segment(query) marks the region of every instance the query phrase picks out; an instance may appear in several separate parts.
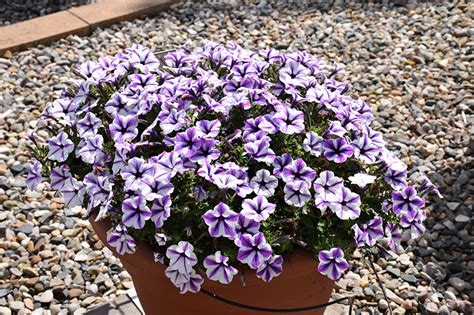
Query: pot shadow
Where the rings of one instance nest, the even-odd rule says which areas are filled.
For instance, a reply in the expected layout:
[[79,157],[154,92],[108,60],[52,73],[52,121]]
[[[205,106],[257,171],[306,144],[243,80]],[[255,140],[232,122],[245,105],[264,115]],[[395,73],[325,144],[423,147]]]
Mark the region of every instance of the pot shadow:
[[[418,239],[408,241],[407,251],[413,251],[415,267],[420,273],[420,283],[427,282],[428,292],[441,292],[444,296],[438,296],[438,300],[443,300],[451,309],[468,314],[472,313],[472,306],[468,301],[474,301],[474,293],[467,289],[461,291],[461,286],[467,286],[474,281],[474,275],[473,270],[468,268],[468,263],[474,259],[474,255],[470,243],[474,234],[472,223],[472,196],[474,196],[474,163],[467,163],[462,165],[458,164],[455,168],[448,167],[431,176],[434,184],[439,187],[444,200],[432,194],[426,203],[433,205],[425,222],[426,230],[425,234]],[[417,296],[420,302],[425,302],[430,298],[430,294]],[[471,155],[474,142],[471,138],[466,154]],[[421,310],[428,312],[423,303],[419,305]]]
[[102,315],[106,314],[127,315],[142,315],[141,311],[139,310],[130,298],[126,295],[122,295],[107,303],[101,305],[91,310],[86,313],[88,315]]

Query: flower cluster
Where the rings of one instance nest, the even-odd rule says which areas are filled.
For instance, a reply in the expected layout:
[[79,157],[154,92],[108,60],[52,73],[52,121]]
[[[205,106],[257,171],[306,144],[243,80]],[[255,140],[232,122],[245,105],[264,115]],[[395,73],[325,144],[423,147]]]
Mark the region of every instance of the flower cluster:
[[426,216],[423,197],[429,190],[440,193],[423,174],[423,184],[416,189],[407,181],[407,166],[386,148],[381,133],[370,127],[373,116],[368,105],[347,95],[348,85],[340,80],[342,67],[331,68],[324,61],[305,52],[282,53],[272,49],[253,52],[232,43],[226,45],[207,43],[192,52],[185,48],[157,54],[138,44],[122,53],[83,64],[77,70],[78,78],[53,102],[44,109],[38,127],[52,133],[46,145],[36,143],[34,132],[30,138],[37,144],[34,153],[38,161],[31,166],[27,181],[31,190],[49,176],[51,188],[62,193],[67,206],[85,206],[88,214],[111,221],[115,227],[108,233],[108,241],[120,254],[133,253],[140,242],[146,241],[156,249],[155,260],[167,264],[166,274],[182,293],[199,291],[204,275],[210,280],[228,284],[239,271],[236,267],[246,265],[262,280],[268,281],[282,273],[285,253],[300,247],[318,253],[319,271],[336,281],[349,266],[342,251],[384,243],[394,251],[400,251],[401,231],[408,229],[414,238],[424,232],[422,223]]

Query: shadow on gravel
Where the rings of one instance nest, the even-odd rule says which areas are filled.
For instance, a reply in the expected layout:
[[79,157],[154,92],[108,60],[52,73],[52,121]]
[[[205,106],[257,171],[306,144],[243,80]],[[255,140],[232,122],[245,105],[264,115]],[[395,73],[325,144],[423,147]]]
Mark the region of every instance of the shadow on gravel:
[[[427,233],[419,240],[408,242],[421,265],[416,266],[421,272],[422,279],[429,281],[429,285],[444,293],[443,297],[449,306],[458,311],[468,314],[472,314],[472,306],[457,300],[456,296],[462,295],[465,300],[474,301],[474,292],[471,287],[474,282],[473,268],[474,254],[472,247],[473,231],[472,211],[474,191],[474,163],[468,163],[464,165],[459,165],[454,168],[447,168],[432,176],[434,183],[439,186],[445,199],[441,199],[437,197],[431,198],[434,206],[426,222]],[[473,141],[472,138],[465,154],[468,156],[472,154]],[[427,296],[420,295],[419,299],[422,303]]]

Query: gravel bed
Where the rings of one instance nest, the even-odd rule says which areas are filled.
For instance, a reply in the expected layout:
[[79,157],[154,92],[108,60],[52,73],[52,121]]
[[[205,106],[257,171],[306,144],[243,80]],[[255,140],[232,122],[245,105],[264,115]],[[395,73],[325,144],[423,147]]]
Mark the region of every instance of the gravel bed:
[[[26,192],[25,183],[27,157],[22,147],[27,130],[32,127],[41,109],[61,91],[75,66],[85,61],[120,51],[134,43],[140,43],[159,51],[185,44],[196,46],[208,39],[219,42],[234,40],[242,46],[254,49],[272,46],[281,50],[304,49],[328,59],[346,64],[352,93],[361,97],[372,107],[377,117],[376,126],[382,130],[389,145],[398,151],[410,168],[426,172],[440,188],[445,200],[434,197],[430,201],[427,233],[416,241],[404,235],[406,252],[398,257],[376,258],[376,267],[386,286],[389,301],[385,301],[367,259],[356,252],[352,258],[353,269],[337,282],[333,299],[353,293],[358,297],[355,308],[374,314],[384,313],[390,304],[396,313],[451,314],[472,313],[471,303],[474,299],[474,238],[472,222],[474,187],[473,155],[474,147],[473,50],[474,46],[472,24],[474,4],[460,1],[455,4],[422,4],[397,7],[385,4],[367,5],[298,6],[291,2],[259,1],[208,1],[211,3],[192,3],[180,4],[152,19],[130,21],[97,30],[89,37],[70,36],[47,47],[42,46],[14,54],[10,59],[0,59],[0,314],[27,314],[35,308],[34,314],[43,314],[41,310],[50,310],[52,314],[79,314],[99,303],[124,293],[132,284],[118,261],[96,241],[88,222],[81,220],[81,208],[63,209],[62,200],[47,192]],[[347,313],[348,306],[340,304],[327,311],[331,314]]]
[[22,0],[18,1],[10,0],[2,0],[0,3],[0,26],[7,25],[19,22],[41,16],[65,10],[75,6],[85,5],[98,0]]

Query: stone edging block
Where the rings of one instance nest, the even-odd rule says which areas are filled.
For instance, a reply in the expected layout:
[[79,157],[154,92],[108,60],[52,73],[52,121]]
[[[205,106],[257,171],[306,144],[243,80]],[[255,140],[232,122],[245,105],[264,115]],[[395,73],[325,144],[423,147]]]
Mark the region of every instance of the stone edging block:
[[76,34],[82,36],[90,34],[92,30],[98,27],[102,27],[119,22],[132,19],[143,16],[154,15],[181,0],[103,0],[98,3],[77,7],[6,26],[0,27],[0,57],[4,55],[7,51],[16,51],[40,44],[47,44],[71,34]]

